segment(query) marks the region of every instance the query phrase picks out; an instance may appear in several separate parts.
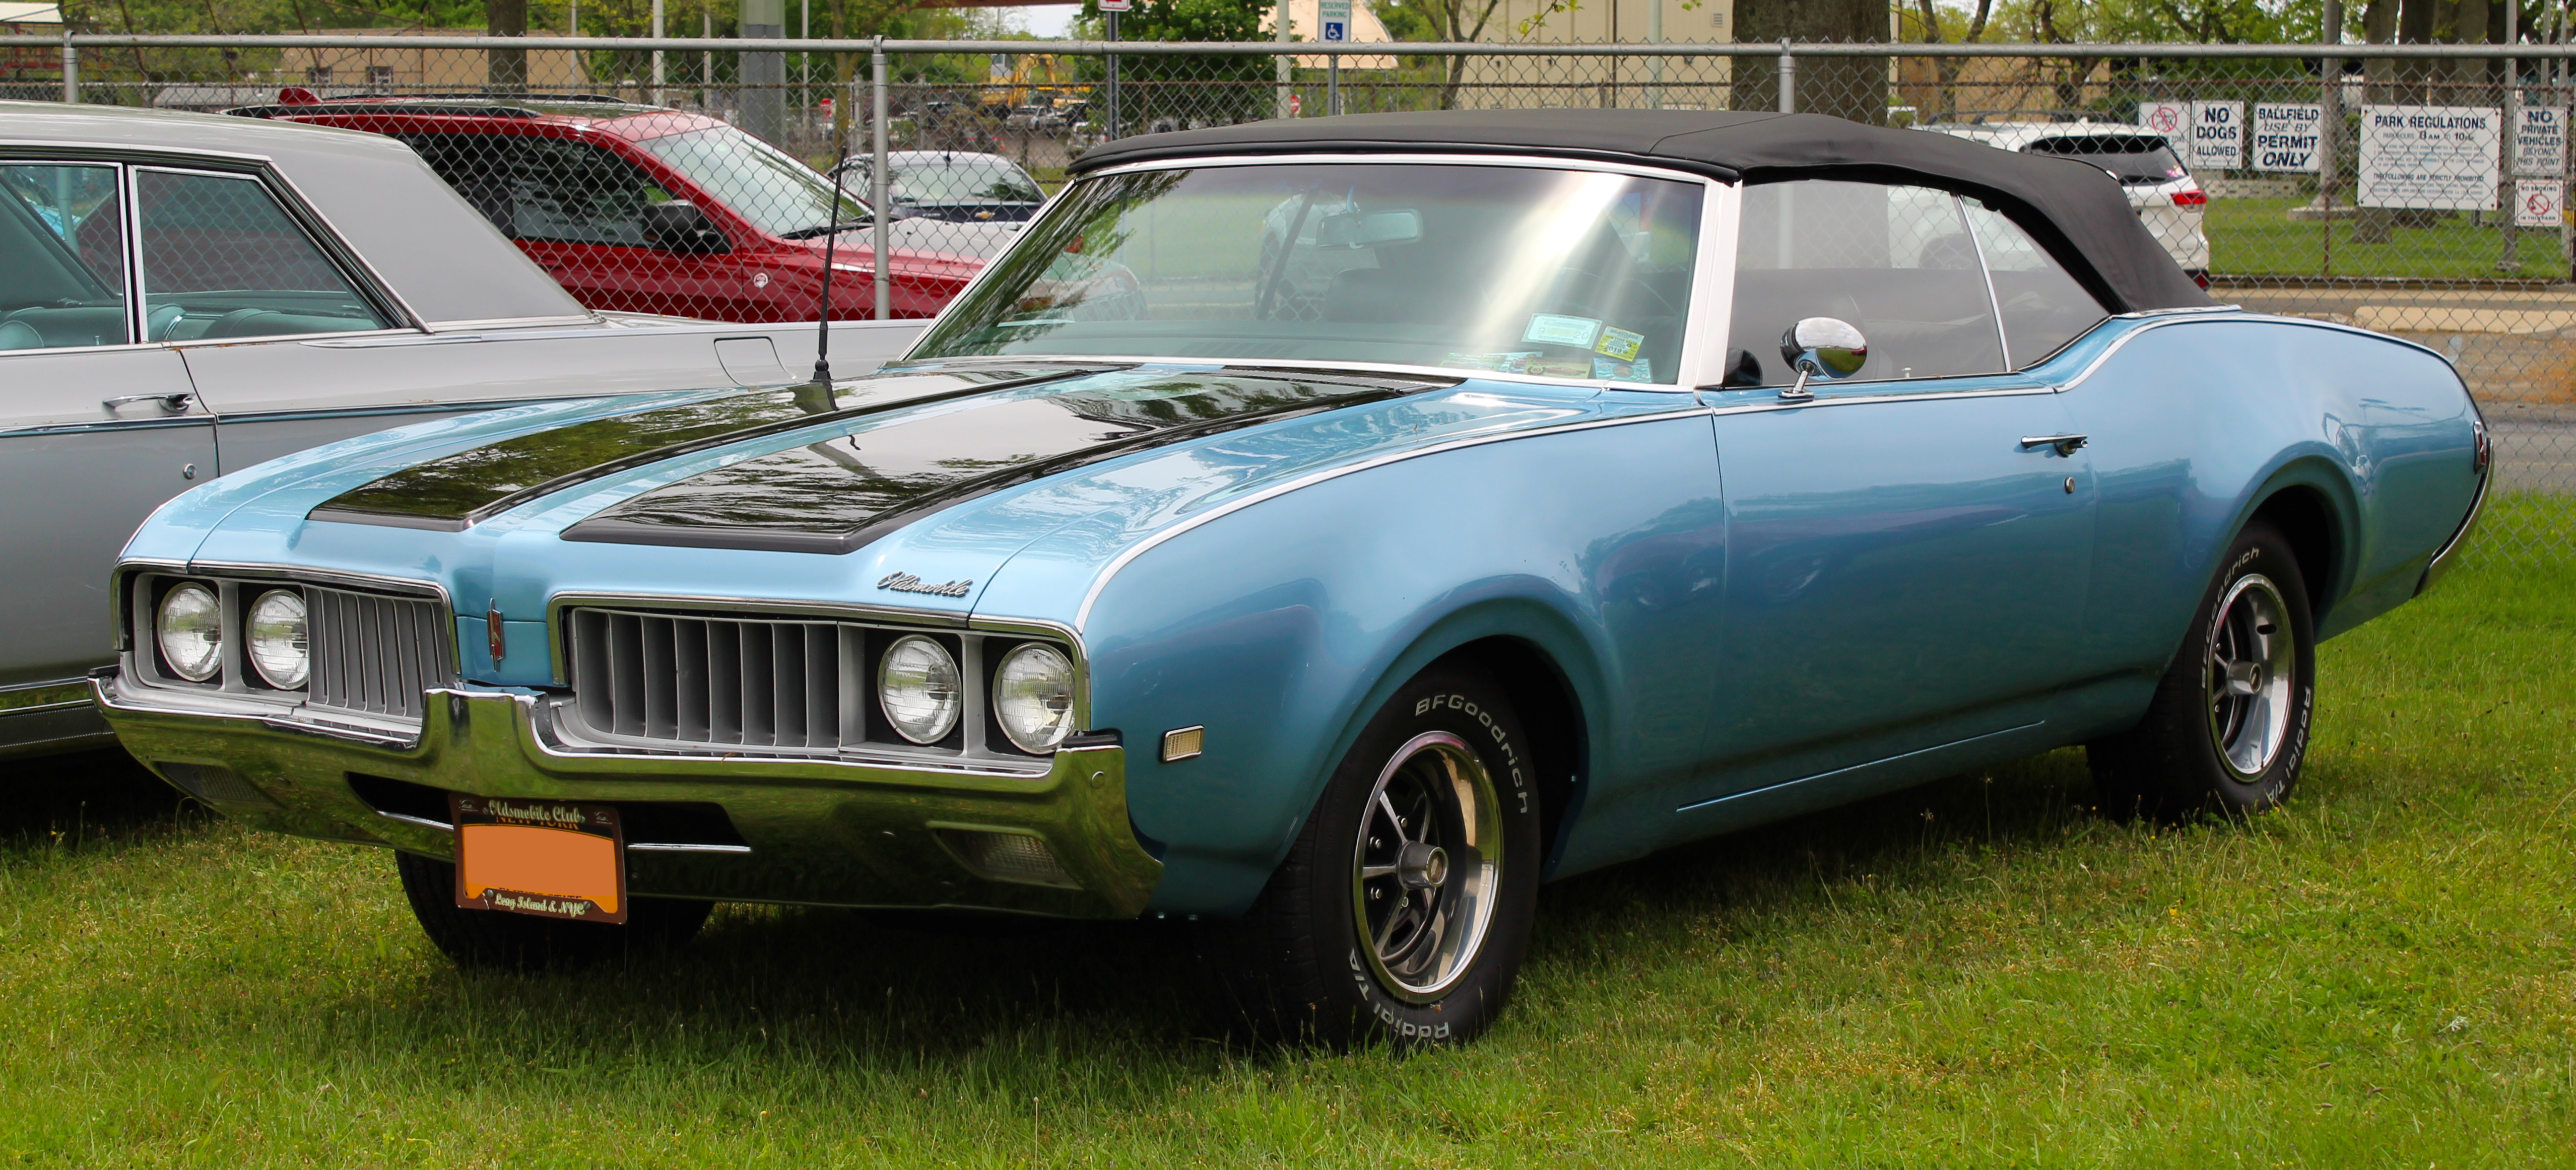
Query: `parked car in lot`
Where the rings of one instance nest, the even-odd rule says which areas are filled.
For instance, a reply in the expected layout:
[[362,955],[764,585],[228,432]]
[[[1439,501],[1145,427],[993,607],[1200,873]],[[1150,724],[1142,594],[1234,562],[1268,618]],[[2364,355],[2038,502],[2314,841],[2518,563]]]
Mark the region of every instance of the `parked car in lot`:
[[[264,460],[386,427],[533,400],[792,381],[812,370],[814,326],[748,327],[589,312],[571,299],[394,141],[370,135],[219,117],[33,103],[0,103],[0,500],[0,545],[10,552],[0,583],[12,633],[0,646],[0,756],[94,746],[106,737],[81,676],[112,659],[107,583],[119,547],[149,512],[183,489]],[[837,350],[850,369],[866,369],[907,343],[916,326],[854,323],[836,328]]]
[[2078,123],[2046,123],[1928,124],[1923,129],[1981,142],[1999,149],[2075,158],[2100,167],[2117,179],[2137,216],[2177,264],[2206,288],[2212,250],[2204,228],[2207,195],[2172,143],[2163,136],[2143,129],[2115,124],[2082,122]]
[[632,951],[687,938],[717,899],[1197,920],[1228,1013],[1289,1034],[1454,1043],[1487,1028],[1508,1001],[1544,880],[2027,753],[2084,743],[2106,806],[2251,814],[2290,794],[2308,743],[2315,647],[2430,585],[2473,522],[2488,476],[2482,420],[2442,357],[2386,335],[2214,306],[2167,257],[2097,166],[1803,114],[1549,110],[1299,119],[1121,140],[1082,157],[1071,185],[893,367],[831,386],[597,399],[402,429],[198,488],[140,530],[117,574],[124,650],[96,696],[132,751],[174,783],[259,828],[387,846],[422,926],[459,962],[498,965]]
[[[401,139],[584,305],[598,310],[657,313],[736,322],[810,321],[821,294],[830,234],[843,235],[831,250],[840,272],[831,283],[835,315],[856,319],[874,315],[872,213],[855,192],[835,197],[831,182],[788,154],[724,122],[702,115],[602,98],[366,97],[323,99],[290,87],[278,104],[232,110],[236,115],[368,131]],[[981,255],[953,255],[920,248],[916,232],[890,242],[891,317],[933,316],[980,267]]]
[[[921,149],[888,153],[888,191],[897,239],[945,254],[989,258],[1014,243],[1022,229],[1046,198],[1037,181],[1018,165],[997,154]],[[835,168],[851,191],[871,192],[873,158],[863,155],[850,158]]]

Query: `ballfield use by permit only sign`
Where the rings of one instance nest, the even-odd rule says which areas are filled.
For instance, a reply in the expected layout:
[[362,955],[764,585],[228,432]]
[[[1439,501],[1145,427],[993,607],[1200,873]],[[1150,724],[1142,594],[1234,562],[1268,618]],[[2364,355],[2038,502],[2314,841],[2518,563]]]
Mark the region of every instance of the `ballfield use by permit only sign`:
[[2249,169],[2267,172],[2316,173],[2319,169],[2319,155],[2322,142],[2323,106],[2316,103],[2266,103],[2253,105]]
[[2389,105],[2367,105],[2362,112],[2356,204],[2360,206],[2409,209],[2492,210],[2497,207],[2502,110],[2492,107]]

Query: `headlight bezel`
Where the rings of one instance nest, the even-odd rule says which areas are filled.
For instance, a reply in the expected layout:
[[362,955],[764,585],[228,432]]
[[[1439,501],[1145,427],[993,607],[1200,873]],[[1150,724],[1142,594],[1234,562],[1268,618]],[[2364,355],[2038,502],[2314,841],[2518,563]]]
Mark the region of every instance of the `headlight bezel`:
[[[285,692],[306,691],[311,679],[312,657],[309,603],[299,587],[278,585],[261,587],[244,608],[241,623],[242,656],[247,666],[245,681],[255,681],[268,689]],[[263,657],[262,612],[274,598],[291,601],[295,608],[294,624],[296,633],[292,647],[295,669],[291,681],[279,677]]]
[[[988,733],[998,740],[990,746],[1033,756],[1052,756],[1080,727],[1081,671],[1074,657],[1061,646],[1047,641],[1030,640],[987,647],[1000,652],[988,655],[984,687],[989,715]],[[1041,656],[1051,659],[1060,671],[1064,706],[1051,733],[1041,732],[1025,736],[1016,728],[1009,710],[1013,700],[1003,693],[1015,662]]]

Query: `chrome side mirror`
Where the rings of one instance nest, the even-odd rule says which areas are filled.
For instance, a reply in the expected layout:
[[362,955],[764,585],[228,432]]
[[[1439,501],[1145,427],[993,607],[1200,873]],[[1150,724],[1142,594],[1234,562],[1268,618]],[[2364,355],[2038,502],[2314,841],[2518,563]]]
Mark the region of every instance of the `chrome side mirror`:
[[1783,400],[1807,400],[1814,396],[1806,387],[1811,377],[1824,382],[1855,375],[1867,361],[1868,349],[1865,337],[1856,327],[1842,320],[1826,317],[1812,317],[1799,320],[1783,334],[1780,354],[1799,375],[1795,385],[1779,392]]

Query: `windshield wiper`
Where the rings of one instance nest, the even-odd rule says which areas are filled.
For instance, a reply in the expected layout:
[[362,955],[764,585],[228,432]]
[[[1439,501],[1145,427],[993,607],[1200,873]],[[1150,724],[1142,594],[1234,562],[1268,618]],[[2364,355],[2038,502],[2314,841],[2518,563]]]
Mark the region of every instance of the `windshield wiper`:
[[867,228],[873,226],[873,219],[872,220],[846,221],[797,229],[779,233],[781,239],[800,240]]

